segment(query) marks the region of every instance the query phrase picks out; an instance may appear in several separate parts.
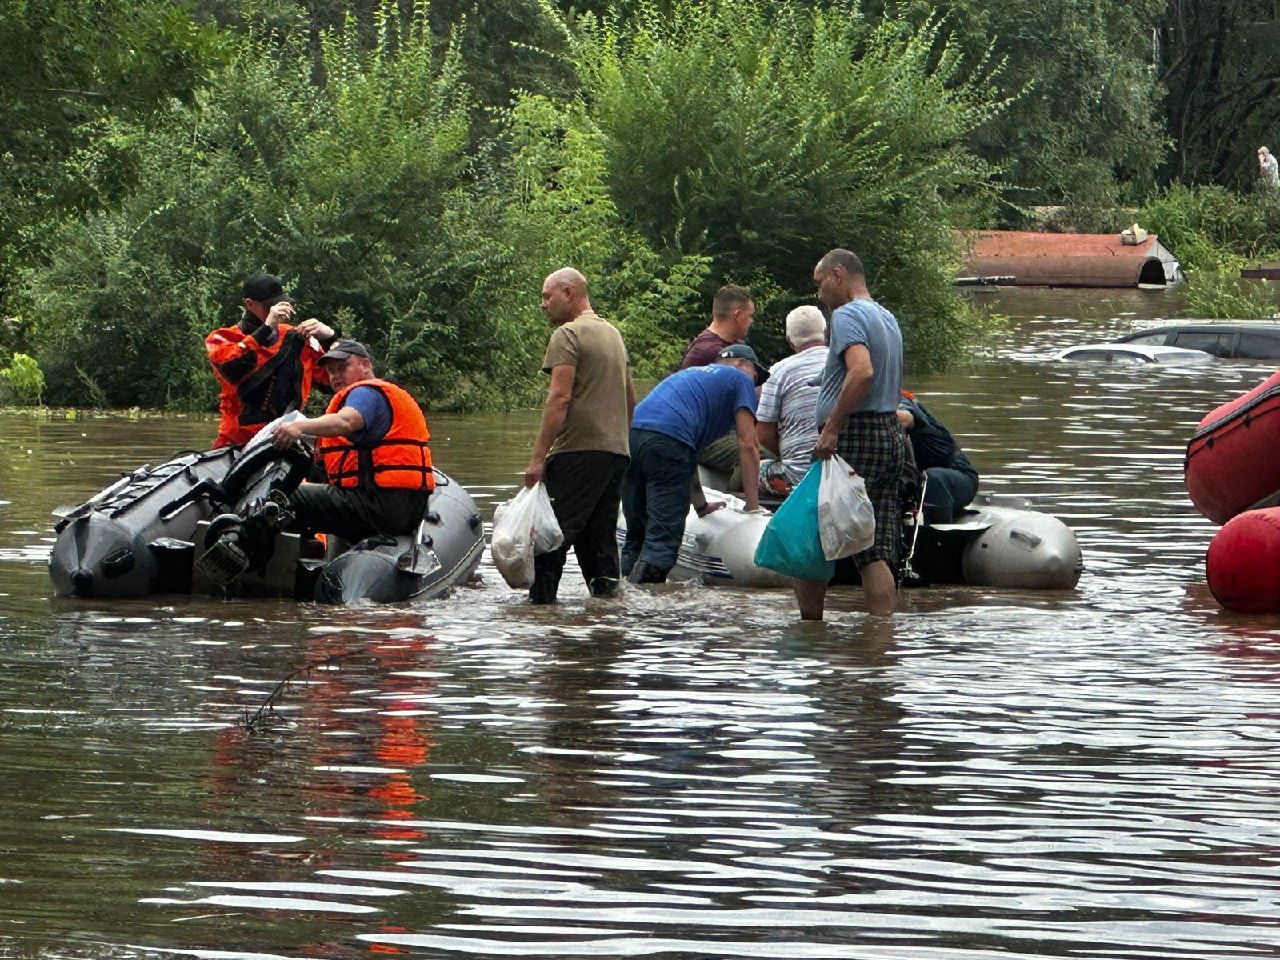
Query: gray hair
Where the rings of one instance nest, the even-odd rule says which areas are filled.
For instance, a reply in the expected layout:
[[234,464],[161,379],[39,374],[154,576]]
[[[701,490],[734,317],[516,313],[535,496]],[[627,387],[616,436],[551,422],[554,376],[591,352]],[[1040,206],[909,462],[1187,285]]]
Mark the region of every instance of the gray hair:
[[791,310],[785,321],[785,331],[788,339],[794,346],[826,339],[826,320],[820,309],[812,305],[804,305]]

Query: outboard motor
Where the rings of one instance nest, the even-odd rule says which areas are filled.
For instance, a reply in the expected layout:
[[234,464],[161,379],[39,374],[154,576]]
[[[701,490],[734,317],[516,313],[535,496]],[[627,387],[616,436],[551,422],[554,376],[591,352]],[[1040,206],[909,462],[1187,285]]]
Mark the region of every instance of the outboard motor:
[[204,534],[204,551],[194,562],[198,574],[225,588],[251,569],[263,567],[272,556],[276,535],[293,517],[287,506],[289,496],[303,480],[313,463],[312,451],[304,443],[296,442],[280,451],[274,447],[270,437],[276,424],[295,419],[300,415],[293,412],[266,426],[250,441],[223,482],[223,500],[235,506],[233,510],[213,518]]

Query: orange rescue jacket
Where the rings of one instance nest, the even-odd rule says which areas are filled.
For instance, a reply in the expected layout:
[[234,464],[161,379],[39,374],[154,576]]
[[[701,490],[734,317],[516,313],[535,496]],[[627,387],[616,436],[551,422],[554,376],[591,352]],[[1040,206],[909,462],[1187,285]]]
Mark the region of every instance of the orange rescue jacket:
[[334,413],[341,409],[348,394],[357,387],[366,386],[379,390],[389,402],[392,413],[392,423],[384,438],[371,444],[357,446],[346,437],[320,437],[318,444],[318,454],[331,484],[343,487],[369,487],[434,490],[434,479],[428,441],[430,436],[422,410],[408,392],[388,381],[369,379],[352,384],[334,396],[325,413]]
[[220,425],[214,448],[246,443],[260,427],[291,410],[301,410],[309,395],[317,360],[322,353],[295,333],[292,326],[281,323],[272,342],[266,344],[242,324],[213,331],[205,340],[207,353],[220,382]]

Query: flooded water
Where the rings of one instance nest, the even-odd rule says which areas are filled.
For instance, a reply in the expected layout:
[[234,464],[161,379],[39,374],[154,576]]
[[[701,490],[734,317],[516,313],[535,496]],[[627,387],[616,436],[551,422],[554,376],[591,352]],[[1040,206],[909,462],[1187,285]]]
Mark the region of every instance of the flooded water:
[[[128,468],[207,443],[210,421],[0,417],[0,898],[0,957],[413,957],[964,958],[1274,957],[1280,954],[1280,620],[1223,614],[1204,587],[1203,555],[1214,528],[1187,503],[1180,476],[1183,445],[1203,413],[1268,376],[1271,368],[1228,362],[1194,370],[1068,366],[1046,360],[1055,348],[1102,338],[1178,308],[1162,293],[983,292],[1013,319],[1006,337],[969,367],[909,384],[963,440],[989,491],[1025,495],[1075,528],[1088,565],[1078,590],[1059,594],[955,587],[909,591],[891,625],[866,620],[856,591],[835,593],[826,625],[799,625],[789,594],[685,585],[591,601],[571,569],[557,609],[531,608],[484,563],[482,583],[433,604],[352,608],[175,597],[94,603],[51,599],[45,567],[53,506],[78,502]],[[433,416],[435,458],[490,509],[518,483],[537,424],[534,412],[507,418]],[[275,711],[249,733],[245,723],[275,692]]]

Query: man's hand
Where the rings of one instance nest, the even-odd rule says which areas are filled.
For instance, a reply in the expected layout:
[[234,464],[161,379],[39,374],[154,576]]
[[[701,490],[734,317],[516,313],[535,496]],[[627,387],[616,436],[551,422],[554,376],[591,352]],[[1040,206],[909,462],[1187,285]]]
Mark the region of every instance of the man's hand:
[[544,460],[540,459],[532,459],[524,475],[524,484],[526,488],[531,488],[543,479]]
[[295,328],[300,335],[305,338],[315,337],[319,342],[326,343],[333,339],[335,333],[334,329],[315,317],[302,320]]
[[695,511],[698,517],[704,517],[726,506],[726,501],[716,501],[706,500],[701,507],[695,507]]
[[280,323],[289,321],[292,317],[294,309],[293,304],[287,301],[282,301],[273,305],[269,310],[264,322],[273,330],[277,330]]
[[305,435],[303,428],[305,420],[299,419],[276,425],[272,435],[272,442],[274,447],[278,449],[284,449]]
[[813,455],[820,460],[828,460],[835,454],[837,445],[839,431],[832,428],[829,421],[820,434],[814,448]]

